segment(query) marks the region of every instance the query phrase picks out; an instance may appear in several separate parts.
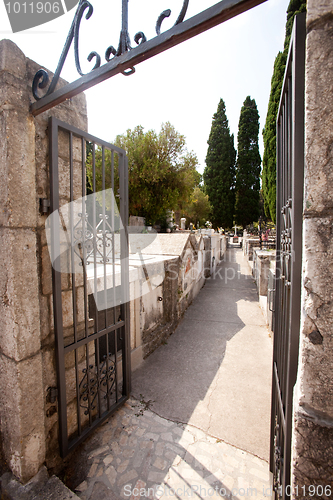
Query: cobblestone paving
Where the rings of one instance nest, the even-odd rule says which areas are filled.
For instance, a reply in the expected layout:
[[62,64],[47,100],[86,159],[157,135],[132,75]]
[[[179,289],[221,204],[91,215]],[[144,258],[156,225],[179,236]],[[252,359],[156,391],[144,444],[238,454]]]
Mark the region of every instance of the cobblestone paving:
[[160,417],[150,409],[151,404],[131,399],[101,427],[97,430],[93,441],[88,440],[85,446],[88,463],[86,479],[75,489],[75,493],[83,500],[106,500],[125,499],[136,500],[140,498],[159,499],[179,499],[190,497],[196,500],[207,498],[247,499],[252,498],[258,500],[270,498],[270,488],[268,466],[266,462],[250,454],[221,441],[192,426],[173,422]]

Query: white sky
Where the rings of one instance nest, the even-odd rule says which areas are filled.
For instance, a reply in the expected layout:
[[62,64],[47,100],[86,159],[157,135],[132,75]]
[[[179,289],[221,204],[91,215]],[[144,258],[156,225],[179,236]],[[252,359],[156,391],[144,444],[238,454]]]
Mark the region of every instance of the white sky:
[[[161,123],[168,121],[185,136],[188,149],[195,152],[199,161],[199,172],[203,172],[209,134],[213,115],[216,111],[220,98],[224,98],[231,132],[235,134],[235,145],[237,149],[237,135],[240,110],[247,94],[256,100],[260,117],[261,130],[265,123],[274,61],[278,51],[283,49],[287,6],[290,0],[269,0],[263,4],[182,44],[138,65],[133,76],[118,75],[94,87],[86,92],[88,107],[88,125],[90,133],[110,142],[119,134],[140,124],[147,130],[153,129],[159,132]],[[54,72],[74,14],[74,9],[58,19],[41,26],[12,35],[3,2],[0,3],[0,38],[11,38],[27,56]],[[82,20],[80,35],[81,66],[87,73],[94,63],[85,62],[90,51],[97,51],[101,56],[103,65],[105,49],[110,45],[118,46],[121,23],[121,0],[94,0],[94,12],[90,20]],[[160,12],[171,7],[172,15],[162,23],[162,31],[172,26],[179,14],[183,0],[129,0],[129,31],[132,42],[137,31],[143,31],[148,39],[155,37],[155,24]],[[186,19],[215,4],[218,0],[191,0]],[[60,76],[71,82],[79,77],[74,65],[73,50],[71,46],[70,55]],[[263,155],[262,134],[260,130],[260,151]]]

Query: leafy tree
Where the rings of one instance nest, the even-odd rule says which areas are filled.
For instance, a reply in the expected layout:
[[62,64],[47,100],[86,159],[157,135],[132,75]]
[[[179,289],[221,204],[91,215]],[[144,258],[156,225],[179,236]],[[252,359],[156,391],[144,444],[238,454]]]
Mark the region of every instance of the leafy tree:
[[211,129],[208,141],[208,148],[206,158],[206,165],[203,176],[204,180],[205,191],[208,195],[212,208],[212,215],[211,219],[214,226],[221,226],[225,228],[230,228],[233,224],[233,217],[235,197],[234,191],[235,181],[235,167],[236,151],[234,147],[234,136],[230,133],[224,100],[220,99],[217,110],[213,117]]
[[241,109],[238,133],[238,153],[236,165],[236,191],[235,214],[236,223],[245,226],[258,219],[259,215],[260,185],[260,180],[261,160],[258,143],[259,125],[259,116],[255,100],[247,96]]
[[263,131],[264,145],[262,180],[262,184],[264,200],[265,214],[275,222],[276,220],[276,121],[287,58],[294,19],[296,14],[306,11],[306,0],[291,0],[288,7],[287,12],[286,32],[283,52],[279,52],[275,60],[273,74],[271,82],[271,89],[265,126]]
[[[190,200],[194,187],[199,184],[201,175],[196,170],[198,163],[196,155],[192,152],[187,152],[184,136],[178,133],[169,122],[161,125],[161,130],[159,134],[152,130],[145,132],[142,126],[138,126],[123,135],[118,135],[115,141],[115,145],[125,149],[128,158],[129,172],[129,211],[130,215],[146,217],[146,224],[152,225],[164,218],[168,210],[175,210]],[[102,164],[101,153],[99,149],[96,153],[96,191],[102,191]],[[88,162],[88,177],[91,185],[92,181],[92,172]],[[110,162],[110,152],[105,152],[105,163]],[[111,179],[107,178],[105,188],[110,187]]]
[[203,226],[205,222],[209,219],[211,212],[211,207],[208,196],[203,191],[200,187],[195,187],[192,194],[190,202],[183,209],[183,213],[187,220],[187,227],[191,221],[196,228],[199,224],[199,227]]

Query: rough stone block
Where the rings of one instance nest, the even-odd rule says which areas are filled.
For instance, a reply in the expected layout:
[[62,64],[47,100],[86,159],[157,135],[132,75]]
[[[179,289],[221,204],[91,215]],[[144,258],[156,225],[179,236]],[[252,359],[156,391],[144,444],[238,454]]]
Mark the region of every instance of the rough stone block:
[[44,411],[42,380],[42,370],[41,353],[18,363],[0,354],[0,401],[1,429],[5,458],[15,475],[25,482],[37,473],[45,458]]
[[41,253],[42,261],[42,291],[43,295],[47,295],[52,293],[52,269],[49,252],[47,246],[42,247],[42,255]]
[[5,208],[1,212],[0,223],[7,226],[16,227],[35,227],[37,219],[36,184],[34,137],[34,125],[32,117],[15,110],[0,113],[0,128],[3,139],[2,140],[0,170],[2,180],[0,190],[0,205]]
[[4,264],[0,268],[0,316],[1,320],[0,337],[0,345],[3,353],[9,357],[19,360],[32,355],[37,352],[40,346],[39,307],[36,250],[36,235],[33,230],[0,228],[0,255]]
[[[43,295],[47,295],[52,293],[52,267],[51,263],[49,249],[47,245],[42,248],[42,277],[41,275],[42,283],[42,291]],[[67,258],[67,254],[61,254],[61,284],[62,290],[69,290],[69,272],[68,274],[69,267],[69,263]]]
[[50,330],[53,331],[54,329],[54,314],[53,299],[53,295],[49,295],[48,297],[50,316]]
[[303,307],[301,322],[300,351],[302,366],[299,372],[298,383],[300,390],[300,404],[304,404],[317,411],[333,416],[333,390],[331,382],[333,375],[332,359],[331,355],[333,347],[332,329],[333,315],[331,304],[331,299],[333,292],[333,282],[326,278],[333,273],[333,251],[331,234],[333,223],[333,217],[306,219],[304,223],[303,280],[302,301]]
[[[306,137],[305,148],[305,187],[304,196],[305,214],[310,214],[327,211],[333,208],[332,190],[333,186],[333,149],[332,145],[333,137],[333,102],[331,97],[333,92],[333,81],[332,77],[333,67],[333,42],[331,34],[332,26],[332,21],[325,19],[314,26],[307,36],[306,71],[305,121],[306,125],[305,130]],[[310,2],[313,17],[327,12],[325,5],[330,4],[330,13],[332,9],[331,2]]]
[[[84,322],[85,320],[85,312],[84,291],[84,287],[76,287],[76,305],[77,319],[78,323]],[[88,308],[88,304],[86,304],[86,308]]]
[[[70,168],[68,159],[59,158],[59,193],[62,198],[70,199]],[[74,170],[73,183],[73,198],[74,200],[78,199],[82,197],[82,175],[80,171],[82,164],[74,160],[73,165]]]
[[50,313],[54,313],[49,310],[49,298],[42,295],[39,296],[40,312],[40,329],[41,341],[42,343],[46,342],[50,335],[51,330],[50,319]]
[[12,41],[7,39],[0,40],[0,72],[4,71],[12,74],[20,78],[24,79],[26,75],[26,59],[24,54]]
[[332,14],[332,4],[331,0],[316,0],[312,1],[309,1],[307,7],[307,25],[309,26],[319,18],[328,14]]
[[66,292],[62,292],[62,306],[63,322],[63,326],[66,327],[71,326],[73,323],[73,308],[72,291],[64,291]]
[[45,398],[47,391],[48,387],[56,387],[57,385],[56,361],[55,356],[55,350],[54,346],[48,346],[47,348],[43,349],[42,353],[43,373],[43,382],[45,394]]
[[21,80],[12,74],[7,72],[0,72],[0,109],[2,113],[8,112],[14,110],[21,110],[29,106],[29,98],[28,91],[22,88],[22,80]]
[[[296,418],[293,436],[292,474],[294,491],[297,485],[300,495],[298,498],[321,498],[326,499],[331,498],[333,485],[332,481],[333,473],[333,427],[332,422],[315,421],[311,418],[306,418],[299,413]],[[317,487],[323,486],[323,491],[318,490],[318,494],[313,495],[313,490],[316,494]],[[304,491],[303,487],[307,487],[303,496]],[[325,486],[331,487],[326,489],[325,495]],[[313,489],[309,490],[310,485]]]
[[[60,157],[65,160],[69,160],[70,156],[70,136],[68,132],[63,130],[59,130],[58,141],[58,152]],[[82,162],[82,140],[77,137],[73,136],[72,149],[73,160],[75,161]],[[83,151],[84,156],[86,151]]]

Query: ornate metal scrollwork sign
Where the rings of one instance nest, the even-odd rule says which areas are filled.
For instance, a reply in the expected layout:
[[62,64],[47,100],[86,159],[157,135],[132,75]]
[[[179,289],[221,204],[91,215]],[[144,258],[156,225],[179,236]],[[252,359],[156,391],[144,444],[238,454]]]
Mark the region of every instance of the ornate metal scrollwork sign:
[[[36,74],[33,80],[32,90],[35,101],[31,107],[32,114],[36,115],[70,98],[104,80],[119,73],[130,75],[135,72],[134,66],[141,62],[221,23],[268,0],[223,0],[190,19],[184,21],[189,4],[189,0],[182,0],[182,6],[178,16],[172,28],[161,34],[162,22],[172,14],[170,9],[164,10],[158,17],[155,28],[157,36],[148,41],[144,33],[140,31],[133,36],[137,47],[132,47],[128,30],[128,0],[122,0],[122,27],[117,50],[112,44],[105,51],[105,64],[101,65],[101,56],[95,51],[90,52],[87,58],[90,63],[93,59],[95,63],[90,73],[84,75],[80,64],[79,47],[79,38],[81,22],[84,15],[88,21],[93,13],[93,7],[89,0],[80,0],[56,70],[50,85],[48,73],[44,69],[40,69]],[[73,40],[74,40],[74,51],[76,68],[81,78],[63,88],[56,90],[61,72]],[[45,95],[38,95],[41,90],[45,89],[49,85]]]

